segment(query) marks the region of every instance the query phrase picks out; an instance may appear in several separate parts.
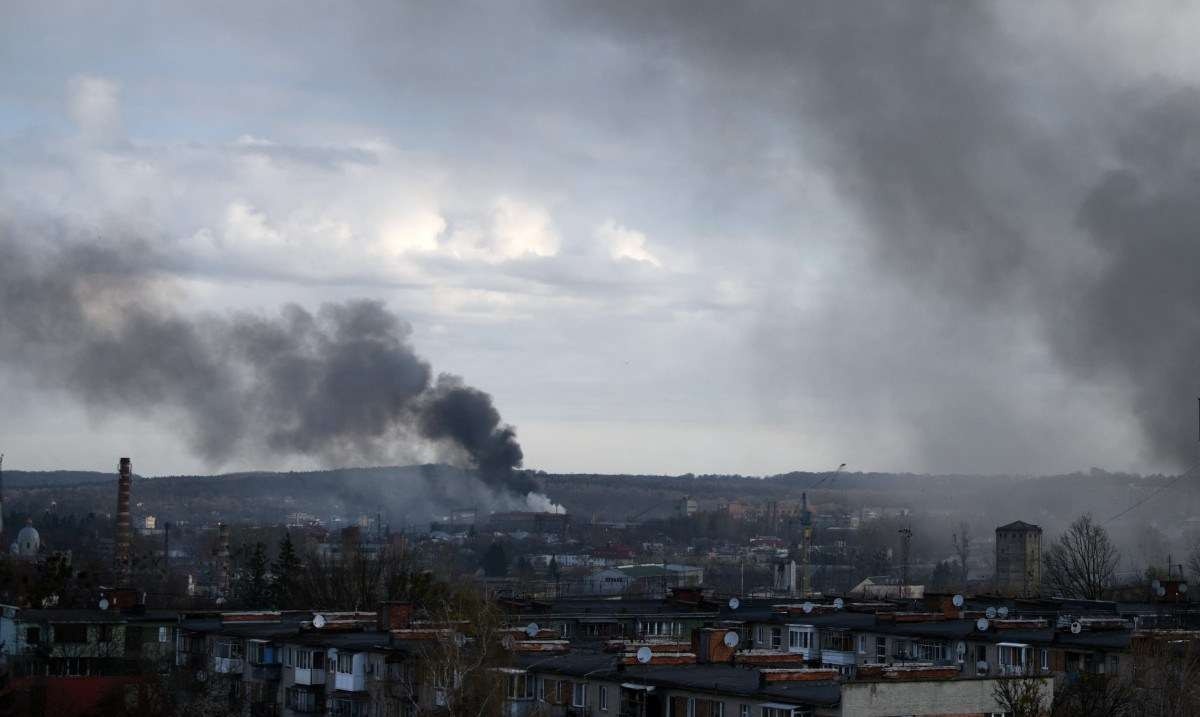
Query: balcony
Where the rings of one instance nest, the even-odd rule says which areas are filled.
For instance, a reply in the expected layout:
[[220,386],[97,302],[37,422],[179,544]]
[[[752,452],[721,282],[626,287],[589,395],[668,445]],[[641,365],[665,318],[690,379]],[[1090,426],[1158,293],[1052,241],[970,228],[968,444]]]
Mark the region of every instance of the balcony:
[[217,673],[224,674],[240,674],[243,669],[243,660],[240,658],[223,658],[214,656],[213,661],[212,670]]
[[351,692],[360,692],[366,690],[364,675],[360,672],[349,673],[335,672],[335,689],[340,691]]
[[294,684],[303,685],[316,685],[323,686],[326,682],[326,671],[323,669],[309,669],[296,667],[294,670],[293,680]]

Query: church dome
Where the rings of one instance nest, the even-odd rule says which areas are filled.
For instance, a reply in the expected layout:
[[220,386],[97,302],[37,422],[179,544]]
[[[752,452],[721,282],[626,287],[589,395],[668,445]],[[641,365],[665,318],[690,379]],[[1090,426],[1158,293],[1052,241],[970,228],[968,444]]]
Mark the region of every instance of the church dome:
[[30,519],[25,526],[20,530],[17,536],[16,547],[16,554],[23,557],[31,557],[36,556],[40,548],[40,534],[33,526]]

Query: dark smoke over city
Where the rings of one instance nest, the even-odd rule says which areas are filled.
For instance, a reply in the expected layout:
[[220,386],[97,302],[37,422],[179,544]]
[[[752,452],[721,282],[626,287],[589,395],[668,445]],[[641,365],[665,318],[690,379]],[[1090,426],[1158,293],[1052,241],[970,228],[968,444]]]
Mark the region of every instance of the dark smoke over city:
[[308,456],[339,466],[420,454],[421,447],[431,447],[438,458],[476,469],[482,480],[493,488],[525,495],[536,486],[514,471],[521,466],[522,452],[512,427],[504,424],[489,395],[448,374],[437,377],[409,343],[410,326],[381,302],[366,300],[322,304],[315,312],[291,303],[274,315],[251,313],[190,313],[172,301],[174,289],[161,273],[159,248],[143,241],[82,240],[59,233],[34,240],[9,225],[0,229],[0,356],[9,370],[26,371],[47,388],[62,389],[102,414],[150,415],[180,420],[194,452],[216,467],[243,453]]

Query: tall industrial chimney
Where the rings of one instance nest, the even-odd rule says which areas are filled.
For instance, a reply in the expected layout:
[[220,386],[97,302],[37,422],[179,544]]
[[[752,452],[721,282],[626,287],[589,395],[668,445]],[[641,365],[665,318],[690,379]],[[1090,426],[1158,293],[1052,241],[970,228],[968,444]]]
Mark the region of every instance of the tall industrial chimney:
[[131,558],[130,554],[132,533],[130,511],[131,483],[131,462],[129,457],[121,457],[119,464],[119,474],[114,557],[114,570],[118,586],[127,587],[131,578]]

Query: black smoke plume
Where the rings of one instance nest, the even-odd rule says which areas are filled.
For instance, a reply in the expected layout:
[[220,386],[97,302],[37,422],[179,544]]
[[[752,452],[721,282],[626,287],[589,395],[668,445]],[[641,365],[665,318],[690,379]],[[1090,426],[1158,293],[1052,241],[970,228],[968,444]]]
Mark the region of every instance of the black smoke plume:
[[513,428],[503,424],[489,394],[444,374],[433,383],[430,365],[416,354],[409,342],[411,327],[381,302],[366,300],[324,304],[314,312],[289,304],[274,316],[246,313],[186,314],[175,304],[168,260],[150,243],[117,241],[82,242],[59,227],[49,233],[0,224],[0,360],[7,368],[26,371],[46,386],[65,390],[93,409],[179,417],[194,451],[212,465],[221,465],[243,451],[316,457],[330,463],[356,463],[404,454],[417,445],[430,446],[447,459],[474,468],[490,486],[524,495],[536,487],[518,471],[523,458]]

